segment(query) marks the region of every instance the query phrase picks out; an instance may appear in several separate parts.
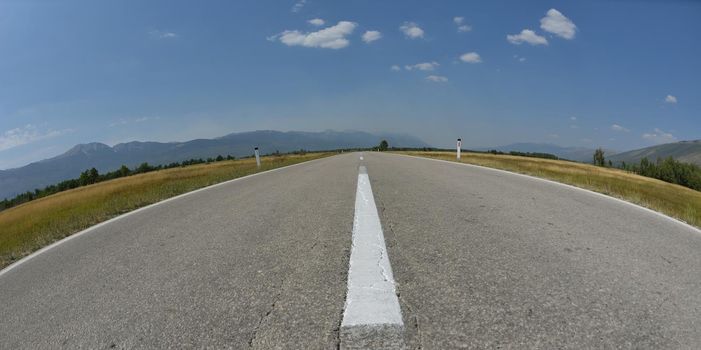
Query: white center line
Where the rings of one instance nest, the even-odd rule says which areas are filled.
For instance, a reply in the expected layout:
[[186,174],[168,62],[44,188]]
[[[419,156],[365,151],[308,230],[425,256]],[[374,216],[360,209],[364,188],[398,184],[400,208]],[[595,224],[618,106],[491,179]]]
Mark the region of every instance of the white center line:
[[374,198],[366,168],[362,165],[359,171],[355,207],[352,243],[348,279],[348,288],[341,330],[341,349],[372,348],[401,348],[403,344],[403,324],[399,302],[396,293],[395,283]]

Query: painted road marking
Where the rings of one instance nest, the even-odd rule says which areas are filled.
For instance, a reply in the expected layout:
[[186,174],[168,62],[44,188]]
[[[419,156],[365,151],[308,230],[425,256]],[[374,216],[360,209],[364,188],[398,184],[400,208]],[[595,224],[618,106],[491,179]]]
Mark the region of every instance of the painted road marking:
[[359,170],[356,195],[355,212],[352,236],[352,245],[348,277],[348,288],[341,328],[341,349],[376,348],[403,348],[403,334],[404,328],[394,280],[380,221],[366,168],[362,165]]

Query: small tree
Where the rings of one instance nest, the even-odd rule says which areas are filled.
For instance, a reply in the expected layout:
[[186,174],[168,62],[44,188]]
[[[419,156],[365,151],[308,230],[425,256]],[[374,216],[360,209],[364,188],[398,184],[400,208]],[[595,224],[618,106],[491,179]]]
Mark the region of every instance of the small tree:
[[379,151],[386,151],[389,147],[388,142],[386,140],[382,140],[380,143],[379,147]]
[[98,171],[94,168],[85,171],[81,173],[79,179],[78,178],[79,184],[79,185],[83,186],[96,183],[99,179],[99,175]]
[[96,183],[99,179],[99,173],[96,168],[92,167],[88,172],[88,179],[90,184]]
[[135,173],[145,173],[150,171],[153,169],[147,162],[143,162],[145,163],[141,163],[135,170]]
[[131,171],[126,165],[122,165],[118,171],[120,177],[124,177],[129,175]]
[[598,166],[605,166],[605,161],[604,152],[602,148],[597,148],[599,149],[596,149],[593,156],[594,164]]
[[218,155],[216,159],[217,162],[223,161],[224,159],[222,155]]

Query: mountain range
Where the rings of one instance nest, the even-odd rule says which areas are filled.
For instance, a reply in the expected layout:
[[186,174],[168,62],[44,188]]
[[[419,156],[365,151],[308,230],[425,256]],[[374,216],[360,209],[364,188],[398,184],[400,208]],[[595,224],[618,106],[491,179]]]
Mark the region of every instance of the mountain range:
[[643,158],[647,158],[653,162],[660,158],[674,157],[678,161],[695,164],[701,167],[701,140],[695,140],[693,141],[683,141],[672,143],[657,145],[649,147],[625,152],[613,155],[606,158],[616,163],[625,162],[629,164],[638,163]]
[[[385,133],[377,134],[357,131],[289,132],[263,130],[250,132],[236,133],[213,139],[199,139],[183,142],[141,142],[137,141],[117,144],[111,147],[102,143],[79,144],[59,156],[32,163],[22,167],[0,171],[0,199],[12,197],[20,193],[44,187],[69,179],[78,177],[82,171],[94,167],[101,173],[116,170],[122,165],[133,168],[144,162],[154,165],[165,164],[196,158],[205,158],[230,155],[238,157],[253,155],[253,147],[258,146],[263,154],[276,152],[288,152],[303,149],[311,151],[328,150],[347,148],[366,148],[376,146],[383,138],[393,147],[432,147],[419,139],[410,135]],[[701,166],[701,140],[694,140],[658,145],[620,153],[610,150],[605,150],[606,159],[610,160],[617,164],[621,162],[638,163],[644,156],[653,161],[671,156],[680,161],[691,163]],[[564,159],[591,163],[594,149],[575,147],[564,147],[552,144],[534,143],[515,143],[510,145],[475,149],[479,151],[497,150],[503,152],[517,151],[526,152],[548,153]]]
[[426,143],[416,137],[400,134],[374,134],[356,131],[286,132],[264,130],[251,132],[235,133],[212,139],[198,139],[185,142],[162,143],[158,142],[131,142],[118,144],[111,147],[101,143],[79,144],[59,156],[29,164],[19,168],[0,170],[0,199],[12,197],[20,193],[44,187],[69,179],[78,177],[82,171],[94,167],[101,173],[117,170],[122,164],[132,168],[144,162],[154,165],[165,164],[196,158],[204,158],[230,155],[239,157],[252,155],[254,147],[259,147],[262,154],[277,152],[288,152],[303,149],[311,151],[351,148],[365,148],[378,145],[384,138],[391,146],[402,147],[430,147]]

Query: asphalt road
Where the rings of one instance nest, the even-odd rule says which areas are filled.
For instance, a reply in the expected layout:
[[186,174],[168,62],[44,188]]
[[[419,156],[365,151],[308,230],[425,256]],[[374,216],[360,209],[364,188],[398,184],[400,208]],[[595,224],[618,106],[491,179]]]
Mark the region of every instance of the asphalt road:
[[357,154],[345,154],[235,181],[159,205],[110,223],[40,254],[0,276],[0,349],[111,348],[177,348],[336,349],[346,294],[358,166],[366,165],[385,238],[405,327],[405,344],[410,348],[435,349],[469,348],[699,348],[701,338],[701,232],[637,208],[590,193],[534,179],[477,167],[385,154],[365,153],[362,162]]

